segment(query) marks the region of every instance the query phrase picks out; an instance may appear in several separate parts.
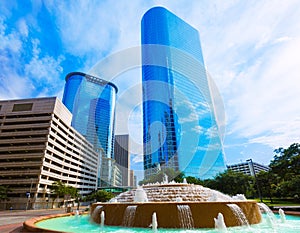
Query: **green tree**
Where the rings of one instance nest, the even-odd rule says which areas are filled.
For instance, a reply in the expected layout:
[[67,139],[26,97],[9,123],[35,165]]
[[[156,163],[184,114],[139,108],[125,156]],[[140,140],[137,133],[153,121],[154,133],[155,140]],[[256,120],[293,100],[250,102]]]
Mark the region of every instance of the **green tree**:
[[276,149],[274,152],[276,153],[273,160],[271,161],[270,165],[271,171],[279,176],[284,180],[288,180],[292,178],[292,177],[296,175],[300,175],[300,144],[296,143],[290,145],[287,149],[281,148]]
[[252,196],[254,191],[253,186],[254,181],[253,177],[246,175],[243,173],[235,172],[229,169],[222,173],[221,173],[214,178],[216,179],[205,180],[204,182],[204,186],[206,186],[210,188],[215,189],[223,193],[230,195],[243,194],[247,197],[248,197]]
[[75,188],[71,186],[69,186],[65,184],[61,181],[55,181],[50,188],[51,192],[55,195],[53,199],[52,206],[54,205],[54,202],[57,198],[62,197],[65,202],[65,197],[72,198],[76,199],[78,203],[79,201],[79,193],[78,189]]
[[277,176],[271,172],[261,171],[256,176],[256,182],[257,182],[259,186],[261,191],[261,195],[264,197],[269,197],[272,204],[273,200],[272,197],[277,196],[278,190],[279,190],[277,186],[278,184],[277,180]]
[[275,151],[274,159],[271,161],[270,166],[271,170],[268,172],[277,177],[276,182],[273,182],[273,185],[276,185],[277,196],[288,197],[300,196],[300,182],[299,184],[300,176],[300,143],[292,143],[287,149],[281,148],[276,149]]
[[192,184],[203,185],[204,182],[198,178],[190,176],[187,176],[186,178],[185,176],[187,183]]
[[8,186],[0,186],[0,201],[2,201],[9,200],[8,195],[9,191],[10,193],[11,191]]
[[173,180],[177,182],[181,182],[183,181],[184,173],[177,171],[171,168],[163,168],[155,174],[151,176],[147,179],[145,179],[139,182],[139,185],[151,183],[155,183],[158,182],[160,183],[164,181],[166,175],[168,179],[168,181],[172,181]]
[[88,195],[83,199],[86,201],[93,201],[102,202],[106,202],[113,198],[115,195],[113,193],[105,191],[106,190],[99,190],[96,192],[94,192]]

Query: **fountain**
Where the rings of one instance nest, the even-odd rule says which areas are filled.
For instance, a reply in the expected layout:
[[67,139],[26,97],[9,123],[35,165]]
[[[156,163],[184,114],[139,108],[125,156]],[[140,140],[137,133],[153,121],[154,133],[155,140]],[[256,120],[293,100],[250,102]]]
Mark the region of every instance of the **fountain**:
[[177,205],[179,218],[180,222],[180,228],[188,229],[192,229],[194,228],[194,224],[192,214],[189,205]]
[[127,227],[131,227],[133,226],[135,214],[137,206],[135,205],[133,206],[127,206],[123,217],[122,225]]
[[100,215],[100,210],[101,212],[102,206],[101,205],[97,205],[93,211],[92,213],[91,211],[91,218],[93,219],[98,218],[96,217]]
[[147,196],[143,188],[142,187],[138,187],[136,190],[134,198],[134,202],[146,202],[148,201]]
[[241,209],[237,204],[227,204],[227,205],[232,211],[236,217],[236,218],[239,222],[239,225],[244,225],[249,226],[249,223],[244,213]]
[[285,223],[286,219],[286,217],[284,212],[280,207],[279,212],[280,218],[282,223]]
[[272,227],[273,227],[276,220],[274,213],[272,211],[266,204],[262,203],[258,203],[259,208],[260,208],[262,213],[265,213],[267,217],[266,218],[267,221],[269,226]]
[[104,211],[101,211],[100,218],[100,225],[102,229],[104,226],[105,219],[105,215]]
[[223,217],[222,213],[218,213],[218,214],[217,218],[214,218],[215,226],[216,229],[220,232],[227,232],[227,228],[224,221],[224,217]]
[[157,232],[157,226],[158,228],[156,213],[154,212],[152,216],[152,228],[153,232]]
[[[159,232],[170,233],[176,232],[175,230],[166,228],[181,228],[178,232],[183,232],[182,228],[187,229],[188,232],[215,232],[257,232],[266,233],[271,231],[278,232],[300,232],[300,218],[289,215],[285,216],[283,211],[279,211],[279,215],[275,216],[267,206],[263,204],[245,200],[244,195],[238,195],[233,198],[211,189],[206,188],[202,186],[184,183],[180,184],[172,182],[169,183],[153,184],[146,185],[135,190],[131,190],[123,193],[116,197],[111,202],[103,203],[94,203],[91,207],[90,215],[79,213],[80,217],[74,213],[69,213],[52,216],[42,216],[38,218],[29,219],[23,224],[25,232],[71,232],[75,233],[112,232],[126,232],[130,233],[142,232],[155,233]],[[261,210],[265,213],[262,216],[259,210]],[[280,215],[281,223],[277,222]],[[99,224],[91,223],[91,219],[94,222]],[[240,226],[236,227],[231,228],[231,226]]]
[[[245,200],[244,195],[238,195],[235,199],[220,192],[198,185],[183,183],[167,182],[167,176],[162,183],[144,185],[144,186],[122,193],[114,198],[114,202],[102,203],[94,203],[91,207],[91,218],[93,222],[100,224],[99,214],[94,214],[94,211],[100,206],[106,217],[105,224],[109,226],[114,226],[137,227],[147,228],[151,225],[157,225],[161,228],[183,228],[187,229],[200,228],[215,228],[214,218],[222,213],[224,223],[227,227],[253,224],[257,224],[261,222],[261,217],[260,210],[256,202]],[[153,214],[155,212],[156,224],[153,223]]]

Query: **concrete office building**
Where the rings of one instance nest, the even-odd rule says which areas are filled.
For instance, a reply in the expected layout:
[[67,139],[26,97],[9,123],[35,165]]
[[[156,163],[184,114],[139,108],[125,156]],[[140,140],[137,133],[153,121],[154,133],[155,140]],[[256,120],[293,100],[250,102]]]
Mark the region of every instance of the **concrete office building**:
[[216,107],[216,99],[207,75],[203,58],[199,35],[197,30],[169,11],[161,7],[154,7],[145,13],[142,19],[142,76],[143,98],[143,127],[144,161],[145,179],[154,174],[160,169],[172,168],[176,171],[184,172],[185,176],[192,176],[203,179],[211,178],[226,169],[224,158],[222,133]]
[[[96,189],[98,154],[93,149],[93,145],[89,142],[71,126],[72,115],[58,98],[44,98],[0,101],[0,185],[8,187],[11,192],[8,192],[9,200],[0,202],[0,209],[6,209],[12,206],[14,209],[37,208],[50,208],[55,197],[51,195],[49,187],[56,181],[61,181],[65,184],[75,187],[79,190],[81,195],[85,195]],[[56,202],[54,206],[58,206]]]
[[247,160],[246,162],[242,162],[237,164],[227,165],[227,169],[229,169],[236,172],[240,172],[245,174],[247,175],[254,176],[260,172],[262,171],[266,171],[266,172],[270,170],[271,169],[267,166],[254,162],[251,160]]
[[117,165],[120,170],[122,175],[122,179],[121,186],[126,186],[124,187],[130,186],[130,178],[129,180],[130,174],[130,164],[129,145],[129,135],[117,135],[115,136],[114,153],[114,157]]

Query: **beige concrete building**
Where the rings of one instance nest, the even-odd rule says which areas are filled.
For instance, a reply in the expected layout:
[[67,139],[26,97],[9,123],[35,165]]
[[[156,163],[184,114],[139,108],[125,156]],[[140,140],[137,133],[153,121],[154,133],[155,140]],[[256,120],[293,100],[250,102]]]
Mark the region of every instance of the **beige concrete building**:
[[269,167],[252,161],[252,159],[250,159],[245,162],[243,162],[236,164],[231,165],[227,165],[227,169],[229,169],[235,172],[241,172],[245,174],[246,175],[254,176],[260,172],[263,171],[268,172],[270,168]]
[[86,139],[70,126],[71,124],[72,115],[57,97],[45,98],[14,100],[0,101],[0,186],[8,186],[10,191],[8,194],[10,200],[0,202],[0,209],[7,209],[11,207],[15,209],[38,208],[50,208],[54,199],[50,192],[49,186],[55,181],[61,181],[66,184],[80,189],[80,194],[85,195],[96,189],[98,156],[93,147]]

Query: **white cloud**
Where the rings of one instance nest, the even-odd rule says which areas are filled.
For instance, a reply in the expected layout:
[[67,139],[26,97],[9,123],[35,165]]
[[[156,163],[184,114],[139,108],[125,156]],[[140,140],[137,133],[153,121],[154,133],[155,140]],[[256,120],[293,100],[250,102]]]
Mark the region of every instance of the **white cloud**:
[[40,51],[39,44],[37,40],[34,40],[34,47],[32,52],[33,56],[29,63],[24,66],[26,76],[31,78],[36,81],[38,80],[41,81],[41,80],[46,84],[50,86],[55,86],[57,82],[60,78],[59,78],[61,73],[63,70],[62,66],[59,64],[64,60],[64,56],[60,56],[56,59],[52,57],[47,55],[43,56],[40,55]]
[[98,53],[97,58],[99,59],[107,54],[117,50],[127,48],[128,46],[139,45],[140,18],[144,8],[142,3],[138,1],[131,2],[129,6],[127,2],[121,1],[116,4],[109,2],[89,1],[82,0],[72,4],[65,2],[47,2],[47,8],[57,16],[57,22],[62,38],[65,47],[69,53],[79,56],[85,56],[89,53],[93,54]]
[[22,44],[22,43],[19,37],[18,33],[14,32],[14,31],[8,34],[6,34],[7,26],[5,23],[5,19],[0,17],[0,37],[1,45],[0,49],[1,53],[0,55],[4,57],[5,56],[4,51],[7,50],[8,50],[14,54],[18,54],[20,51]]
[[[58,81],[62,72],[61,62],[64,60],[64,56],[60,56],[56,59],[48,55],[42,55],[39,40],[36,38],[28,36],[28,27],[25,19],[22,19],[17,22],[16,28],[8,30],[7,26],[4,22],[8,19],[1,18],[0,21],[0,39],[3,43],[0,49],[1,72],[0,77],[1,82],[0,87],[1,94],[0,98],[4,99],[17,98],[26,98],[42,96],[48,96],[58,92],[58,88],[62,86]],[[27,58],[26,61],[23,57],[24,53]]]
[[22,20],[21,18],[18,22],[18,29],[21,35],[25,37],[28,37],[28,27],[26,22],[24,18]]

